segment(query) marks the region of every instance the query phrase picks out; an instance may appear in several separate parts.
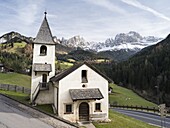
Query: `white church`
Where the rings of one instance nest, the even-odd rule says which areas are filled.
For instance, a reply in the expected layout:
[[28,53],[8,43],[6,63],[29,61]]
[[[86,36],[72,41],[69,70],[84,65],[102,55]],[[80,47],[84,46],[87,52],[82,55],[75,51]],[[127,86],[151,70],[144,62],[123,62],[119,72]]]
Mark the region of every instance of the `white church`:
[[109,82],[111,82],[109,78],[108,78],[91,65],[85,62],[77,64],[70,68],[58,74],[55,74],[55,43],[53,40],[52,35],[46,16],[47,13],[45,11],[45,16],[42,23],[33,45],[33,59],[32,70],[31,93],[31,102],[35,104],[50,104],[54,107],[54,112],[60,117],[67,120],[72,122],[93,121],[98,121],[96,120],[104,121],[108,121],[108,107],[109,109],[108,90]]

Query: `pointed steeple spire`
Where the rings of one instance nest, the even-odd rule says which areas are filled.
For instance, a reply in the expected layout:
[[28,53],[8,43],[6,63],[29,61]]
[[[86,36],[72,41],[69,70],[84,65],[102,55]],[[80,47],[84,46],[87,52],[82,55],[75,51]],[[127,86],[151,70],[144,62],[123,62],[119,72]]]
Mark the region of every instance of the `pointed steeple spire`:
[[38,33],[34,41],[34,43],[49,44],[54,44],[54,41],[53,40],[51,31],[46,17],[47,13],[45,10],[44,15],[45,13],[44,19],[42,23]]

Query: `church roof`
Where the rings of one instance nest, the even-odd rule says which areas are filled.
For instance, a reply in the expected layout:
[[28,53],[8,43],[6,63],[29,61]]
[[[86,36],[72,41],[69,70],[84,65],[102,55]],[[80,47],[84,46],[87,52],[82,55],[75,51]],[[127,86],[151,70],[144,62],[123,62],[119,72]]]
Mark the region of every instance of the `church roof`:
[[45,11],[45,16],[40,28],[36,37],[34,41],[34,43],[47,44],[55,44],[53,40],[52,34],[47,20],[46,15],[47,14]]
[[69,90],[70,94],[71,97],[73,101],[80,100],[96,100],[97,99],[98,100],[104,98],[102,94],[98,88],[91,88],[89,89],[71,89]]
[[106,76],[106,75],[102,73],[93,66],[90,64],[86,62],[81,63],[77,64],[76,64],[70,68],[58,74],[50,79],[52,81],[56,82],[62,79],[74,71],[80,67],[85,64],[86,65],[96,72],[97,73],[107,80],[111,83],[113,81],[111,79]]
[[35,63],[33,66],[33,71],[38,72],[44,72],[42,71],[51,72],[52,71],[51,64],[47,64]]

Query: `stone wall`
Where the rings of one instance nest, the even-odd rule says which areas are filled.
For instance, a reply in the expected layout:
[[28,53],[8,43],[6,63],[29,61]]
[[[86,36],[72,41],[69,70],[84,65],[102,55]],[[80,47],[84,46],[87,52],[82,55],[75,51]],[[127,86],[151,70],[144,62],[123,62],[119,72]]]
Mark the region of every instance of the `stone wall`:
[[14,91],[17,92],[28,94],[30,94],[31,90],[31,89],[28,88],[15,85],[4,84],[0,84],[0,90]]

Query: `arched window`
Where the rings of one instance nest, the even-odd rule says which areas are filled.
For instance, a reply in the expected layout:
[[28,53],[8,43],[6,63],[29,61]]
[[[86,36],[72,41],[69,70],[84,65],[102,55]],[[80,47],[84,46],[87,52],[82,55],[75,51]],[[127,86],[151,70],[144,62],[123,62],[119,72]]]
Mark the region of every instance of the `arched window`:
[[47,88],[47,74],[43,74],[42,77],[42,86],[40,87],[44,88]]
[[46,55],[47,53],[47,47],[43,45],[40,47],[40,55]]

